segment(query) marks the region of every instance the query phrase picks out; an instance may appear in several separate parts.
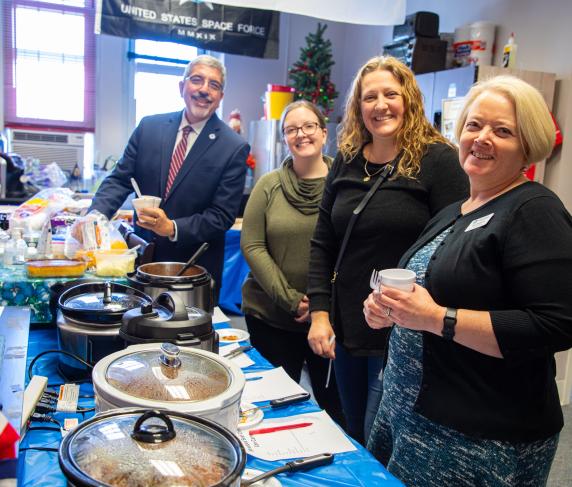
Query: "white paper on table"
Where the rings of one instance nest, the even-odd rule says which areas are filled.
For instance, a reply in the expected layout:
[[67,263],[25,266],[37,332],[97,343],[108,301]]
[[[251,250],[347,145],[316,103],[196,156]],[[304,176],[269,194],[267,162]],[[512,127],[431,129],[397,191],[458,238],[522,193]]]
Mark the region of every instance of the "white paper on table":
[[213,309],[212,320],[213,326],[214,324],[225,323],[230,322],[230,318],[223,313],[221,309],[217,306]]
[[[242,396],[242,401],[249,403],[272,400],[295,394],[306,392],[301,386],[288,376],[288,375],[281,366],[270,370],[245,374],[247,381]],[[248,377],[263,377],[259,380],[248,381]]]
[[[248,454],[269,461],[294,458],[306,457],[323,453],[339,453],[357,450],[352,443],[325,411],[320,412],[308,413],[288,417],[265,420],[247,430],[239,430],[238,435]],[[250,436],[249,431],[258,429],[291,424],[303,423],[312,422],[311,426],[301,428],[254,435]]]
[[[229,359],[230,360],[237,365],[242,368],[244,368],[254,364],[255,363],[246,353],[242,353],[237,356]],[[219,351],[219,355],[223,356],[229,353],[233,350],[238,348],[241,345],[238,343],[234,343],[224,346],[220,346]]]

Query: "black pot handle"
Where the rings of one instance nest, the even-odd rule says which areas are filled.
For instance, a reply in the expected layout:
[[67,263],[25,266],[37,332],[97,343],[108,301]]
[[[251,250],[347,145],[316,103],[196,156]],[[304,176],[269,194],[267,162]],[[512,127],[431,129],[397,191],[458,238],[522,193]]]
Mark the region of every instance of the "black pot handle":
[[156,304],[165,308],[171,312],[172,316],[168,321],[177,321],[188,320],[188,314],[186,306],[184,302],[179,294],[174,292],[163,292],[155,300]]
[[[172,440],[176,435],[173,424],[170,418],[159,410],[149,410],[140,416],[137,420],[132,431],[131,435],[133,439],[146,443],[162,443]],[[147,419],[154,417],[161,419],[166,425],[159,425],[155,424],[146,426],[142,425]]]

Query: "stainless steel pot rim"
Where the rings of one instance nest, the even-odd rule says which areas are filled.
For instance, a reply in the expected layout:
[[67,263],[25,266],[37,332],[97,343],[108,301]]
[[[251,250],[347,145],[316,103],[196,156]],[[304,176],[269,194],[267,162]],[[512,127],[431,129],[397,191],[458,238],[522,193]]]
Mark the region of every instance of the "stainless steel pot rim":
[[[204,267],[197,265],[193,265],[187,270],[185,275],[179,276],[173,275],[186,264],[182,262],[158,262],[140,265],[137,269],[135,275],[141,280],[152,284],[171,283],[175,284],[180,283],[193,283],[200,280],[208,280],[210,277],[207,271]],[[161,268],[164,272],[158,272]],[[198,268],[199,272],[193,272],[197,270]],[[186,274],[190,272],[193,274]]]

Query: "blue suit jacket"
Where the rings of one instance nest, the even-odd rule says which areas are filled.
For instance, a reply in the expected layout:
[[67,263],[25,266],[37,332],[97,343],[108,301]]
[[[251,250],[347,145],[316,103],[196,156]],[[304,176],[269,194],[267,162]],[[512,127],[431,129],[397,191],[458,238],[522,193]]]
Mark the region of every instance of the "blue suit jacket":
[[156,242],[154,261],[186,261],[203,242],[209,242],[209,248],[197,262],[208,270],[220,288],[224,255],[224,243],[225,233],[235,221],[243,192],[247,158],[250,148],[244,140],[213,114],[206,124],[192,147],[175,179],[169,195],[165,198],[165,190],[170,163],[183,111],[144,117],[131,136],[123,155],[111,174],[103,181],[95,196],[90,210],[99,210],[110,219],[132,191],[130,177],[135,178],[143,194],[162,197],[161,207],[170,219],[175,219],[178,230],[178,240],[174,242],[136,226],[136,233],[146,240]]

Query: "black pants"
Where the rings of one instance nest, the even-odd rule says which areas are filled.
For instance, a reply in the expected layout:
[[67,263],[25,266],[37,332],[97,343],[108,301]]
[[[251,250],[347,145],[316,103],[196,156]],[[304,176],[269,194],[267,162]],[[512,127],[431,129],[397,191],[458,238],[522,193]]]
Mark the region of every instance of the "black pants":
[[276,328],[251,315],[246,315],[245,319],[250,335],[250,340],[253,346],[269,361],[276,367],[282,367],[293,380],[299,383],[304,362],[307,364],[311,384],[314,396],[322,409],[326,410],[331,417],[344,428],[345,422],[338,393],[333,365],[328,389],[325,386],[328,372],[329,360],[314,354],[307,342],[307,333],[290,331]]

